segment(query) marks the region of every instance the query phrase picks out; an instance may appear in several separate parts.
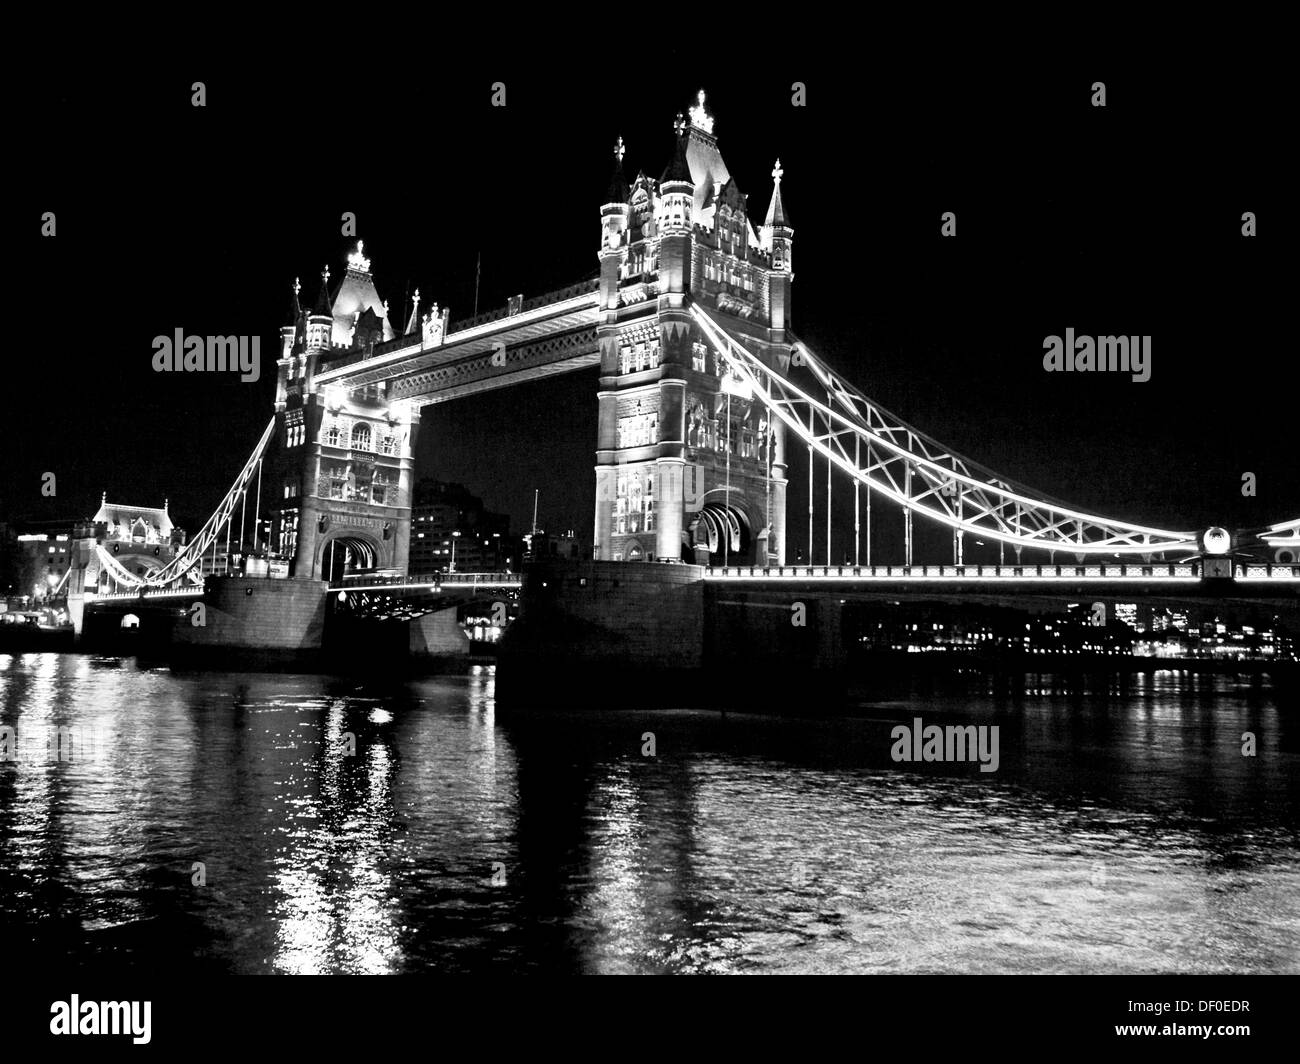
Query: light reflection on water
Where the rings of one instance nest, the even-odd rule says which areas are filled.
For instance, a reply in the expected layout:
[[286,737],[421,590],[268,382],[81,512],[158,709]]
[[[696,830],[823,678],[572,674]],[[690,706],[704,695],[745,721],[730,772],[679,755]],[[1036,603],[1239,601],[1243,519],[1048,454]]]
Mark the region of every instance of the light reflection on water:
[[[100,739],[89,756],[62,763],[39,756],[0,766],[0,909],[8,940],[35,961],[222,972],[586,971],[591,972],[1001,972],[1300,971],[1300,818],[1297,725],[1267,689],[1226,678],[1159,675],[1083,694],[1043,676],[1017,694],[914,695],[864,706],[859,717],[825,722],[680,710],[610,714],[497,714],[492,671],[388,685],[308,675],[176,673],[107,658],[0,654],[0,722],[26,736],[62,726],[92,730]],[[1000,725],[1001,770],[983,775],[971,765],[893,765],[889,728],[913,719]],[[1258,735],[1258,757],[1240,756],[1244,730]],[[642,757],[643,732],[655,732],[657,756]]]

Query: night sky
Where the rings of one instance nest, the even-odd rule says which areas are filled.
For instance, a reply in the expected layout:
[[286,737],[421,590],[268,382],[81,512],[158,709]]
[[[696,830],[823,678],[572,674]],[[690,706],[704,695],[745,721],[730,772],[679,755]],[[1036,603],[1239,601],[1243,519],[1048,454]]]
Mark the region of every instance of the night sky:
[[[1094,513],[1166,527],[1256,527],[1300,512],[1296,459],[1296,344],[1290,330],[1295,281],[1292,171],[1281,164],[1286,129],[1279,72],[1263,59],[1226,70],[1189,59],[990,55],[963,62],[929,49],[910,54],[885,38],[839,53],[791,50],[785,62],[718,61],[729,48],[635,45],[596,53],[504,46],[460,55],[454,36],[418,64],[409,44],[390,56],[297,63],[272,50],[157,64],[115,50],[112,59],[58,56],[28,83],[17,107],[19,297],[12,302],[8,362],[20,443],[0,475],[0,517],[70,517],[92,513],[100,498],[170,507],[174,520],[194,533],[236,475],[272,412],[278,337],[296,275],[313,301],[325,262],[337,283],[353,240],[340,235],[340,214],[355,211],[380,294],[404,323],[411,290],[452,309],[452,323],[473,314],[476,255],[482,255],[480,311],[592,277],[615,138],[626,139],[626,171],[659,177],[671,155],[673,118],[704,87],[724,157],[760,226],[779,154],[794,240],[794,328],[816,351],[883,406],[978,462]],[[461,482],[525,530],[539,488],[541,525],[591,535],[596,402],[594,370],[425,409],[416,474]],[[152,337],[174,331],[263,336],[261,380],[152,371]],[[1081,334],[1151,334],[1153,379],[1043,372],[1043,338],[1071,327]],[[805,541],[806,458],[791,462],[790,557]],[[899,539],[892,514],[877,533],[881,551]],[[957,239],[940,238],[940,214],[957,212]],[[42,211],[57,212],[57,237],[39,236]],[[1092,81],[1107,82],[1107,108],[1090,106]],[[190,106],[192,81],[206,82],[207,108]],[[1240,218],[1254,210],[1260,236],[1243,239]],[[791,82],[806,83],[807,107],[791,107]],[[40,496],[42,472],[57,474],[57,497]],[[506,82],[507,106],[490,107],[493,81]],[[1240,495],[1244,471],[1258,475],[1258,497]]]

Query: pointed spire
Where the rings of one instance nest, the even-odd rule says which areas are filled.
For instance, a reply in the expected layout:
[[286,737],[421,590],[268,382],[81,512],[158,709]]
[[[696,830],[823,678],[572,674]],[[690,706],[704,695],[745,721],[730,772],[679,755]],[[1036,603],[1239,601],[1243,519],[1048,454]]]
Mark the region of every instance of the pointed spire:
[[765,226],[770,227],[777,226],[790,227],[785,214],[780,188],[781,180],[784,172],[778,158],[771,174],[774,180],[774,188],[765,221]]
[[404,330],[404,335],[412,335],[419,331],[419,320],[418,310],[420,299],[419,289],[417,287],[414,293],[412,311]]
[[661,178],[660,185],[670,181],[681,181],[693,183],[686,154],[687,130],[687,124],[683,114],[679,112],[674,123],[674,129],[677,135],[677,143],[673,159]]
[[328,316],[332,315],[329,293],[329,282],[330,272],[327,264],[323,269],[321,274],[322,280],[319,294],[312,314]]
[[615,165],[606,197],[605,203],[626,203],[630,194],[630,188],[624,174],[622,161],[625,153],[624,139],[619,135],[614,149]]
[[301,287],[300,279],[296,278],[293,285],[293,294],[289,308],[289,319],[286,324],[290,326],[296,325],[302,313],[299,298]]

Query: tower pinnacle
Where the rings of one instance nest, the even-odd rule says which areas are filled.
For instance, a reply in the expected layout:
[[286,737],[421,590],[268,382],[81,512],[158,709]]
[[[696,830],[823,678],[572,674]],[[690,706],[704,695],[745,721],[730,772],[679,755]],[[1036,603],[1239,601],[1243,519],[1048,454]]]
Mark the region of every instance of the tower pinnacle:
[[690,110],[690,123],[692,127],[700,129],[704,133],[713,135],[714,117],[708,114],[705,108],[705,91],[701,88],[697,95],[697,103]]
[[330,306],[329,289],[330,271],[328,265],[324,265],[321,275],[322,280],[319,295],[313,310],[313,314],[319,316],[330,316]]
[[766,241],[770,246],[771,230],[775,227],[782,227],[789,228],[789,224],[785,215],[781,191],[781,182],[784,172],[778,157],[771,173],[774,181],[774,186],[772,196],[767,213],[764,226]]
[[615,164],[606,196],[605,203],[626,203],[630,190],[624,174],[622,161],[626,150],[623,139],[620,135],[614,147]]
[[350,253],[347,260],[349,268],[357,270],[363,273],[368,273],[370,266],[370,259],[363,254],[364,244],[363,240],[358,239],[356,249],[353,253]]

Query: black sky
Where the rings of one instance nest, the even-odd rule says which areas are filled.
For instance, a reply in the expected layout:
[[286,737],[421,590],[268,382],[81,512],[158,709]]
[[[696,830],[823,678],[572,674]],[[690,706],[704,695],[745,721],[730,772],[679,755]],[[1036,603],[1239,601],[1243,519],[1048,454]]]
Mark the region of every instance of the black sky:
[[[472,313],[476,254],[482,256],[480,310],[595,275],[599,214],[617,135],[627,142],[626,168],[658,177],[670,157],[672,117],[704,86],[724,157],[760,224],[778,154],[794,233],[794,326],[810,345],[881,404],[977,461],[1088,510],[1165,527],[1256,526],[1300,512],[1296,462],[1296,345],[1291,332],[1293,171],[1281,165],[1290,121],[1277,70],[1265,58],[1235,62],[1182,52],[1126,58],[1027,49],[960,57],[877,42],[793,50],[783,63],[719,61],[728,48],[458,49],[450,38],[432,60],[410,54],[290,65],[239,52],[156,65],[117,48],[109,58],[58,56],[28,79],[15,124],[22,145],[15,247],[21,288],[8,346],[19,445],[0,475],[0,515],[33,518],[91,513],[101,496],[155,506],[167,495],[176,520],[195,531],[238,471],[272,410],[275,349],[295,275],[313,299],[324,262],[338,275],[351,240],[340,235],[340,214],[355,211],[380,292],[400,320],[411,288],[451,308],[453,322]],[[524,528],[539,487],[542,525],[591,531],[596,405],[594,371],[425,409],[417,472],[463,483]],[[152,337],[179,329],[263,336],[263,377],[257,384],[151,371]],[[1153,336],[1152,381],[1043,372],[1042,339],[1070,328],[1085,333]],[[789,518],[792,548],[805,540],[805,468],[794,461]],[[957,212],[958,238],[939,238],[940,214]],[[58,236],[39,237],[43,210],[57,211]],[[1242,211],[1257,213],[1260,236],[1242,239]],[[1089,105],[1093,80],[1107,82],[1107,108]],[[58,497],[40,496],[42,472],[57,473]],[[190,106],[192,81],[206,82],[207,108]],[[1258,474],[1258,497],[1240,495],[1244,471]],[[791,82],[806,83],[807,107],[791,107]],[[506,83],[507,107],[490,107],[493,81]]]

